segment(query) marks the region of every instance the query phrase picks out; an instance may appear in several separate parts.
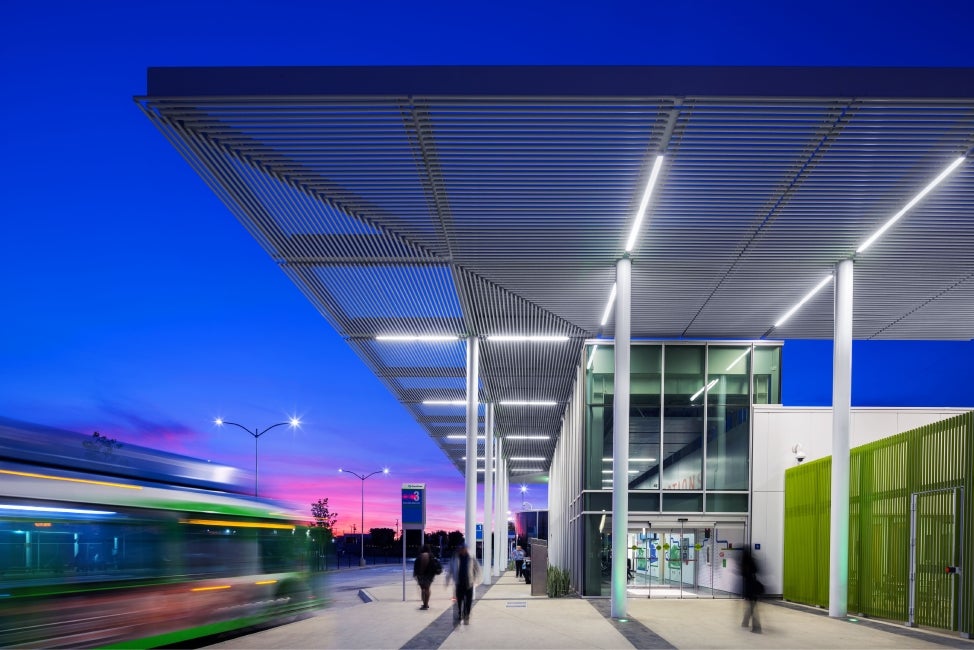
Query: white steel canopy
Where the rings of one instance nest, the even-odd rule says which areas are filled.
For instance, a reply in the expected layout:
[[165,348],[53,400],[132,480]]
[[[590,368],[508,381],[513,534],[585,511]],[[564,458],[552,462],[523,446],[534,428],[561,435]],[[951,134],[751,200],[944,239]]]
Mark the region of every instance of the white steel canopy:
[[[657,157],[664,156],[632,253],[632,336],[727,339],[832,338],[832,292],[821,291],[778,328],[773,324],[845,259],[855,257],[856,273],[855,339],[973,339],[974,335],[974,165],[968,157],[863,253],[855,250],[953,162],[974,148],[974,69],[536,67],[150,68],[147,95],[136,102],[341,335],[462,471],[464,428],[464,337],[481,336],[480,403],[493,402],[506,457],[544,457],[547,470],[586,337],[613,336],[613,316],[600,326],[615,274]],[[500,336],[559,336],[566,340],[491,340]],[[420,337],[416,340],[376,340],[379,336]]]

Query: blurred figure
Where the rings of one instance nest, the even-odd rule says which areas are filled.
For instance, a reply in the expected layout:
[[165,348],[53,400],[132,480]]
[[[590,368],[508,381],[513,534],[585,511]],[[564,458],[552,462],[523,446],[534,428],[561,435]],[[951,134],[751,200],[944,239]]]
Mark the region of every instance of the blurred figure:
[[515,568],[515,578],[523,578],[523,568],[525,555],[521,546],[516,546],[513,556]]
[[435,576],[442,570],[438,560],[433,557],[430,546],[424,543],[415,561],[413,575],[420,587],[422,603],[420,610],[429,610],[430,589]]
[[447,576],[446,581],[447,586],[452,579],[455,583],[455,593],[457,605],[457,610],[454,624],[458,624],[462,620],[464,624],[468,624],[472,605],[474,585],[481,580],[481,568],[476,558],[469,553],[465,545],[461,543],[451,561],[450,572]]
[[742,595],[744,599],[744,616],[741,626],[746,628],[750,625],[752,633],[761,633],[762,630],[758,616],[757,605],[758,599],[764,594],[765,588],[758,578],[759,568],[749,546],[743,550],[740,567],[742,578]]

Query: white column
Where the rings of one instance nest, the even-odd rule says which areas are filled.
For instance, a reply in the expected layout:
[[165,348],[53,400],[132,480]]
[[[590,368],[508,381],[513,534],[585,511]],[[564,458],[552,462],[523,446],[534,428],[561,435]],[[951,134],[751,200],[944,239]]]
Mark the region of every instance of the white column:
[[466,384],[466,436],[465,495],[465,527],[464,531],[465,541],[472,555],[475,555],[477,496],[477,448],[479,393],[479,339],[471,336],[467,341],[467,352],[466,361],[467,365]]
[[506,526],[502,525],[506,520],[503,502],[503,495],[504,477],[502,471],[502,442],[500,438],[495,438],[496,451],[495,456],[496,471],[495,494],[495,518],[496,543],[494,547],[494,556],[493,577],[499,577],[502,570],[501,564],[506,543]]
[[833,380],[833,420],[832,443],[830,549],[829,617],[845,617],[847,613],[848,573],[849,509],[850,441],[853,311],[853,260],[840,261],[836,270],[835,284]]
[[495,472],[493,462],[493,437],[494,415],[494,403],[486,404],[485,443],[485,459],[484,498],[483,561],[484,565],[483,576],[483,585],[490,585],[492,572],[491,568],[492,558],[493,505],[493,476]]
[[614,353],[615,357],[613,414],[614,418],[613,441],[612,549],[610,617],[623,619],[627,614],[627,579],[628,483],[628,464],[630,384],[630,340],[631,262],[628,255],[617,262],[617,289],[615,310],[615,334]]

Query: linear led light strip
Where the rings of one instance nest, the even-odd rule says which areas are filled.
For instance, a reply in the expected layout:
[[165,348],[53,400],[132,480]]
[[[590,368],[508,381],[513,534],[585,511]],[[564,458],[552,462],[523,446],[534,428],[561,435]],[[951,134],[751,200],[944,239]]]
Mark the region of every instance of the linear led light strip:
[[550,435],[533,435],[513,434],[512,435],[502,436],[506,439],[513,440],[546,440],[550,439]]
[[453,341],[459,340],[459,337],[455,335],[379,335],[375,337],[377,341],[396,342],[430,342]]
[[729,371],[741,361],[752,351],[750,347],[746,350],[732,362],[729,364],[725,370],[725,373]]
[[[630,463],[635,462],[652,462],[656,460],[656,458],[650,457],[630,457],[629,460]],[[604,457],[602,462],[613,462],[613,458]]]
[[706,386],[702,387],[691,396],[690,401],[691,403],[705,391],[709,391],[712,387],[718,383],[719,377],[709,382]]
[[614,283],[611,290],[610,294],[603,316],[601,320],[600,325],[604,326],[607,322],[612,310],[617,292],[617,285],[618,284]]
[[857,248],[856,252],[860,253],[867,249],[874,242],[897,221],[910,210],[959,166],[966,160],[966,156],[961,156],[956,159],[898,212],[893,216],[878,230],[861,245]]
[[664,155],[658,155],[655,160],[642,199],[625,248],[625,252],[631,252],[634,246],[640,230],[641,225],[645,217],[651,196],[659,175],[660,169],[664,159]]
[[[548,400],[508,400],[496,402],[500,405],[507,406],[556,406],[559,402]],[[466,405],[466,401],[462,400],[424,400],[421,404],[431,406],[462,406]]]
[[831,274],[822,280],[798,303],[782,316],[774,325],[774,327],[778,327],[782,324],[795,313],[807,302],[833,279],[833,275]]
[[592,347],[590,356],[586,366],[586,370],[591,369],[592,364],[593,364],[596,352],[599,346],[597,344]]
[[487,340],[494,342],[566,342],[570,340],[570,337],[566,335],[488,335]]

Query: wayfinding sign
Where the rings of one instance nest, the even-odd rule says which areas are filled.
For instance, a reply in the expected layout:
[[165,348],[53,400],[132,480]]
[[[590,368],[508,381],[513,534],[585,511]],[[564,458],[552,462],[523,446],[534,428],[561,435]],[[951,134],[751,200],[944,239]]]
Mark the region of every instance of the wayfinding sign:
[[426,491],[425,484],[421,483],[404,483],[402,486],[402,522],[404,530],[425,530],[426,518]]

